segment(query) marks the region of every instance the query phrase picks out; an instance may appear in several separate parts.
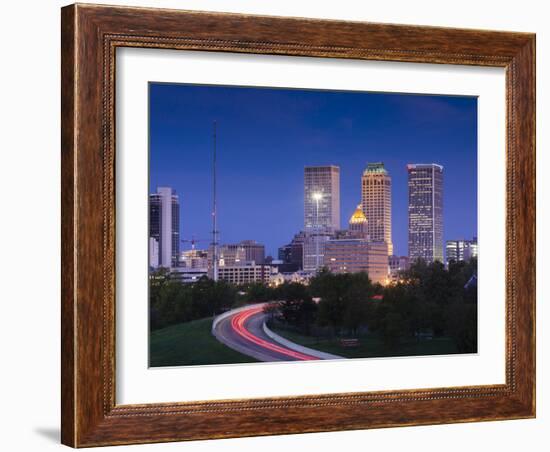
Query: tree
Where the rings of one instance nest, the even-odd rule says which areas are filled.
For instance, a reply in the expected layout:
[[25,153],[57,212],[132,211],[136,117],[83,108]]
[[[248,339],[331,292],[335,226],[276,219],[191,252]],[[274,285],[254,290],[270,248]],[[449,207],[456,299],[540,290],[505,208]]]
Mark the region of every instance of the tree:
[[223,281],[215,282],[203,276],[196,284],[184,284],[171,278],[169,272],[164,268],[150,274],[150,329],[162,328],[169,325],[212,316],[233,306],[236,299],[236,288]]
[[274,295],[274,290],[265,284],[260,282],[253,282],[241,288],[246,293],[245,297],[246,303],[255,303],[271,301],[275,298]]
[[297,283],[285,283],[279,287],[278,294],[279,299],[278,308],[283,318],[287,323],[296,327],[306,334],[310,334],[311,328],[316,316],[317,306],[313,301],[307,286]]
[[366,324],[368,312],[368,303],[376,290],[366,273],[342,274],[333,274],[323,269],[311,282],[311,289],[313,294],[320,298],[318,320],[319,325],[329,325],[337,335],[341,333],[343,329],[348,329],[355,333],[361,325]]

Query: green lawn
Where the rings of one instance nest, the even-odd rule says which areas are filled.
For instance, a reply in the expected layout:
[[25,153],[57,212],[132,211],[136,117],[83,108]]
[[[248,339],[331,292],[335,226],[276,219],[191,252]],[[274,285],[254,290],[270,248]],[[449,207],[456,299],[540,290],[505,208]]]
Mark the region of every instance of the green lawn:
[[455,344],[450,338],[435,338],[431,340],[423,340],[418,342],[414,339],[403,342],[393,347],[389,347],[378,337],[374,334],[359,336],[359,345],[354,347],[345,347],[340,344],[338,338],[318,338],[301,334],[276,327],[270,326],[273,331],[291,341],[313,349],[349,358],[389,357],[402,356],[439,355],[440,354],[452,354],[457,353]]
[[219,364],[225,364],[258,362],[252,358],[239,353],[220,343],[211,333],[212,318],[206,318],[167,327],[152,332],[150,336],[150,367]]

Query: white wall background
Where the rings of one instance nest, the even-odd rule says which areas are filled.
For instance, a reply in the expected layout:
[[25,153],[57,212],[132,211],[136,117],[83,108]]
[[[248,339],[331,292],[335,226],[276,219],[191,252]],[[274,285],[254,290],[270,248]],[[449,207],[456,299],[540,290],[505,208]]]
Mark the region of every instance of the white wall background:
[[[60,245],[59,72],[59,51],[60,1],[27,0],[6,2],[2,6],[0,92],[1,138],[0,142],[2,210],[0,225],[1,250],[0,259],[0,299],[3,307],[0,312],[1,358],[0,389],[1,449],[12,451],[36,451],[59,450],[59,392]],[[550,81],[550,31],[546,25],[550,15],[543,1],[480,1],[464,0],[460,2],[389,0],[382,2],[359,2],[351,0],[303,2],[288,0],[267,2],[259,0],[185,0],[116,0],[117,4],[279,15],[537,32],[538,220],[537,231],[550,231],[548,200],[550,193],[550,178],[544,176],[544,170],[550,166],[550,158],[547,150],[550,133],[543,125],[549,123]],[[449,452],[490,448],[502,452],[520,450],[547,451],[548,441],[543,445],[543,433],[550,429],[548,378],[547,373],[549,354],[545,353],[549,341],[545,326],[550,320],[544,297],[549,288],[548,266],[543,257],[550,255],[548,234],[538,235],[538,416],[536,420],[513,421],[270,437],[124,447],[115,450],[257,451],[302,450],[395,450],[420,451],[443,449]]]

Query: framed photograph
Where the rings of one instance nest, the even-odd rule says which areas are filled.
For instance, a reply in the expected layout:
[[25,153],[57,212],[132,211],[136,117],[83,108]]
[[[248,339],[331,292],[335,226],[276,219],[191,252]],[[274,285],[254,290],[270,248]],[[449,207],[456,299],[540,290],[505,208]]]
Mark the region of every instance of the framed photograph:
[[535,417],[535,38],[534,34],[75,4],[62,8],[62,443],[79,447],[524,418]]

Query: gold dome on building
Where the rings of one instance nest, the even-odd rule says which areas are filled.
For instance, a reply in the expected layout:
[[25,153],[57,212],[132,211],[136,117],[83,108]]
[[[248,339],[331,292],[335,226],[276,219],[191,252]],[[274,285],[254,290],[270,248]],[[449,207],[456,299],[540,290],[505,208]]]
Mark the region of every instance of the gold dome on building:
[[362,208],[361,204],[359,204],[349,220],[349,224],[353,224],[355,225],[365,223],[367,223],[367,219],[362,209]]

